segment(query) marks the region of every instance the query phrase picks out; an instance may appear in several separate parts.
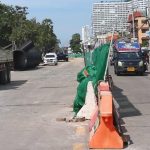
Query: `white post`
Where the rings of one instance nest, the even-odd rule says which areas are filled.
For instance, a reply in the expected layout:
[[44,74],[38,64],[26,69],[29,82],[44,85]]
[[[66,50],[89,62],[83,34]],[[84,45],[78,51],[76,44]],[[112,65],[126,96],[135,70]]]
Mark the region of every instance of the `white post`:
[[112,32],[110,45],[109,50],[107,61],[106,68],[104,76],[104,82],[106,79],[107,71],[110,71],[108,70],[109,62],[110,51],[112,47],[113,38],[115,29],[113,26],[113,31]]

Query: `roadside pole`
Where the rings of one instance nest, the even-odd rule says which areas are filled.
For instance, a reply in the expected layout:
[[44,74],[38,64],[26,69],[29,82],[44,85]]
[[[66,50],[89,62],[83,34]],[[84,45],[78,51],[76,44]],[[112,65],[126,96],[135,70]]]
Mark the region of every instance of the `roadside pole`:
[[85,50],[84,45],[82,42],[81,45],[83,51],[84,63],[85,67],[86,65],[85,54]]
[[113,26],[113,31],[112,32],[110,44],[108,56],[107,61],[106,68],[104,76],[104,82],[106,79],[107,74],[109,74],[109,66],[108,68],[109,64],[109,59],[110,53],[112,46],[113,39],[115,28]]
[[[149,21],[150,17],[150,0],[148,0],[148,12],[147,16],[148,14],[147,18],[148,16],[148,21],[149,25],[150,25]],[[150,36],[149,38],[149,51],[150,49]],[[150,31],[150,27],[149,28],[149,33]]]

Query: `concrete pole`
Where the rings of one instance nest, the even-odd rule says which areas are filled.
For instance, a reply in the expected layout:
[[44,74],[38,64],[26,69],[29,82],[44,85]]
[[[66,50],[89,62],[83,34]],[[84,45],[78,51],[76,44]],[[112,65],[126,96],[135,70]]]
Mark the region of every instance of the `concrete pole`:
[[135,38],[135,28],[134,15],[134,0],[132,0],[132,15],[131,13],[132,17],[132,22],[133,34],[133,38]]
[[134,8],[132,11],[132,21],[133,33],[133,38],[135,38],[135,28],[134,15]]
[[150,0],[148,0],[148,18],[150,18]]
[[[148,21],[150,21],[149,19],[150,19],[150,0],[148,0],[148,14],[147,15],[149,15],[147,16],[148,17]],[[150,39],[149,39],[149,50],[150,50]],[[149,27],[149,31],[150,31],[150,27]],[[150,25],[150,22],[149,22],[149,25]],[[150,38],[150,37],[149,37]]]
[[109,74],[109,62],[110,56],[110,52],[112,48],[113,39],[115,28],[113,27],[112,31],[110,44],[108,56],[107,61],[106,68],[104,76],[104,81],[106,81],[107,74],[108,76]]

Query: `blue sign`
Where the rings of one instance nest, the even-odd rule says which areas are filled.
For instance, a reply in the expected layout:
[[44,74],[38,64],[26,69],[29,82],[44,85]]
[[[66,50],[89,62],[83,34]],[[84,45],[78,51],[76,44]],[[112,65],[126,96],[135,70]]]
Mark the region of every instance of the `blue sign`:
[[140,44],[137,42],[125,43],[127,42],[118,42],[117,47],[119,49],[140,49]]
[[149,38],[150,36],[150,31],[146,31],[146,34]]

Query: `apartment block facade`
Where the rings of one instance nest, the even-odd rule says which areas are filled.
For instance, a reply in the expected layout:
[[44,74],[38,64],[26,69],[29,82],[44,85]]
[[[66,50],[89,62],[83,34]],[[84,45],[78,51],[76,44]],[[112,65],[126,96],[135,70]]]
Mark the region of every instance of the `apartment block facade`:
[[117,1],[111,2],[103,1],[96,3],[93,4],[92,20],[93,34],[96,35],[107,33],[107,32],[112,31],[112,27],[114,27],[115,31],[123,32],[123,31],[127,30],[127,28],[129,24],[127,23],[128,15],[134,10],[146,11],[148,0],[133,0],[126,2],[122,0],[115,2]]

